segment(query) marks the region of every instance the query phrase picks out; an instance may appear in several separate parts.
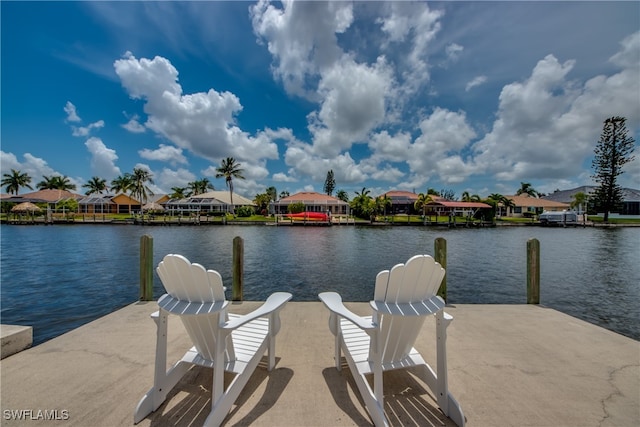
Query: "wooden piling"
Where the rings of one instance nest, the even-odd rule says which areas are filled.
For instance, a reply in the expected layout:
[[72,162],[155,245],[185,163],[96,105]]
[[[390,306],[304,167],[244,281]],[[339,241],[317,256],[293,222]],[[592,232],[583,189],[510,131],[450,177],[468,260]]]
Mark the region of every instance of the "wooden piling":
[[244,255],[244,246],[243,239],[238,236],[233,239],[233,250],[232,283],[232,301],[243,301],[243,277]]
[[540,242],[536,239],[529,239],[527,242],[527,304],[540,304]]
[[437,295],[443,298],[446,303],[447,297],[447,285],[446,281],[447,277],[446,273],[447,263],[447,250],[446,239],[439,237],[435,239],[434,246],[435,259],[445,270],[445,275],[442,280],[442,282],[438,291]]
[[140,301],[149,301],[153,300],[153,238],[149,235],[142,235],[140,241]]

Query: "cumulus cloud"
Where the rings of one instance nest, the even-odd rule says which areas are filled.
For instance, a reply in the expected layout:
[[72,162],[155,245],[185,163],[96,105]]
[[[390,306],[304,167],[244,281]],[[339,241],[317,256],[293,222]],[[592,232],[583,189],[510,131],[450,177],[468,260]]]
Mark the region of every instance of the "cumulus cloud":
[[273,180],[276,182],[294,182],[298,181],[295,178],[291,177],[284,173],[280,172],[273,174]]
[[64,110],[67,114],[66,122],[80,122],[81,120],[79,116],[77,114],[75,105],[69,101],[67,101],[66,106],[65,104]]
[[[419,88],[429,81],[427,55],[429,46],[440,28],[439,20],[443,12],[430,10],[426,4],[398,2],[381,4],[379,9],[383,16],[376,21],[386,38],[382,40],[381,53],[374,62],[368,63],[353,52],[344,50],[338,42],[337,35],[348,32],[355,19],[352,3],[332,2],[284,2],[281,7],[262,1],[250,9],[254,31],[261,43],[265,43],[273,58],[273,74],[290,94],[302,96],[317,103],[317,108],[307,116],[311,142],[286,143],[285,162],[290,168],[286,175],[281,173],[277,178],[307,177],[324,180],[327,169],[340,170],[342,182],[357,183],[369,178],[393,181],[404,175],[399,168],[385,161],[399,161],[399,155],[391,158],[377,139],[379,129],[398,120],[406,101],[417,93]],[[375,152],[357,163],[349,151],[354,148],[354,144],[375,148]],[[463,49],[461,45],[451,44],[447,52],[453,60]],[[408,144],[407,137],[403,136],[404,145]]]
[[139,115],[135,115],[130,118],[128,122],[120,126],[132,133],[143,133],[147,130],[146,129],[143,124],[142,125],[139,121]]
[[243,109],[239,99],[230,92],[218,92],[213,89],[206,92],[183,94],[181,86],[178,82],[178,72],[168,59],[157,56],[152,59],[138,59],[128,51],[123,58],[115,61],[114,68],[123,86],[132,98],[144,100],[144,111],[147,116],[146,127],[174,144],[181,149],[189,150],[196,155],[217,163],[224,157],[233,157],[244,162],[252,168],[264,168],[267,159],[278,159],[277,145],[263,134],[253,137],[236,125],[235,116]]
[[411,172],[416,176],[422,176],[426,178],[433,176],[438,177],[441,181],[449,183],[458,183],[463,181],[471,174],[472,170],[461,158],[459,153],[465,149],[476,136],[476,131],[468,124],[465,111],[455,112],[438,107],[428,117],[421,121],[419,126],[421,133],[409,147],[407,161]]
[[162,144],[160,144],[159,148],[154,150],[148,149],[143,149],[138,151],[141,157],[148,160],[159,161],[167,162],[173,165],[180,164],[188,164],[186,157],[182,153],[182,149],[173,146]]
[[[398,71],[402,78],[403,83],[400,87],[403,96],[414,96],[422,86],[430,80],[430,76],[428,60],[428,49],[441,27],[440,20],[443,15],[442,11],[429,9],[426,3],[402,2],[390,2],[388,6],[388,14],[377,21],[382,24],[381,28],[389,37],[388,47],[393,48],[407,46],[409,51],[404,55],[404,60],[397,63]],[[454,51],[458,48],[454,47]]]
[[172,187],[182,188],[186,188],[189,182],[192,182],[198,179],[192,172],[184,168],[172,169],[164,168],[159,172],[154,175],[154,182],[159,188],[163,188],[165,192],[170,192]]
[[119,159],[115,151],[115,150],[107,148],[101,139],[96,137],[91,137],[84,143],[91,155],[91,159],[90,164],[93,175],[101,177],[109,181],[121,174],[120,169],[114,163]]
[[353,18],[352,4],[347,2],[283,2],[281,9],[264,0],[260,0],[256,5],[249,7],[254,31],[260,42],[266,42],[268,49],[275,61],[272,70],[274,77],[282,82],[288,93],[315,99],[313,87],[309,90],[308,86],[322,70],[333,65],[343,54],[337,43],[336,35],[345,31],[351,25]]
[[[4,173],[8,173],[12,169],[25,173],[32,178],[31,185],[35,191],[37,183],[41,181],[43,176],[65,176],[65,174],[58,172],[50,166],[46,160],[35,156],[30,153],[23,153],[23,161],[19,161],[15,154],[5,152],[0,150],[0,169]],[[79,190],[83,184],[82,179],[78,178],[68,177],[70,183],[75,185]],[[27,191],[32,191],[27,188],[21,188],[20,193]]]
[[91,133],[92,129],[99,129],[103,127],[104,127],[104,122],[103,120],[99,120],[99,121],[92,123],[85,127],[80,127],[72,126],[72,135],[78,137],[85,137],[89,135]]
[[391,72],[382,57],[372,66],[357,63],[350,58],[345,58],[324,74],[318,88],[323,100],[319,111],[309,115],[309,129],[313,136],[313,144],[315,153],[323,156],[333,156],[346,149],[350,148],[352,143],[364,141],[369,132],[384,121],[386,112],[385,101],[390,88]]
[[638,36],[638,32],[623,41],[621,50],[611,58],[621,69],[610,76],[600,75],[587,80],[584,84],[571,80],[568,76],[575,63],[571,59],[562,63],[552,55],[548,55],[537,63],[529,77],[521,82],[515,82],[505,86],[500,94],[498,114],[491,131],[473,146],[475,166],[478,172],[490,172],[498,180],[542,179],[551,180],[580,175],[583,171],[583,162],[591,156],[602,129],[602,123],[608,116],[621,115],[627,118],[628,127],[635,128],[640,124],[640,106],[637,95],[640,91],[640,82],[638,75],[637,51],[632,48]]

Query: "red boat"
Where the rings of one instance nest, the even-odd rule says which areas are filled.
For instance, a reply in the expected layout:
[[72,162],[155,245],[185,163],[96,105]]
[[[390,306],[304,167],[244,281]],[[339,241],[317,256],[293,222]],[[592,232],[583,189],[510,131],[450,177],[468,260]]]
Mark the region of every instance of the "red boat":
[[319,221],[325,221],[325,222],[329,220],[329,216],[325,213],[317,212],[300,212],[302,213],[290,214],[286,214],[285,217],[290,218],[294,220]]

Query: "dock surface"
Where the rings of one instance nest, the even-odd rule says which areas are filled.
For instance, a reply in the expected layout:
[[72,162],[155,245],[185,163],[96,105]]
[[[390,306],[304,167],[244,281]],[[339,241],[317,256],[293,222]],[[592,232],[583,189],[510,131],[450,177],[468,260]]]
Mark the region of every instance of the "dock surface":
[[[447,341],[449,390],[461,404],[469,426],[617,426],[640,426],[640,342],[631,339],[542,306],[528,305],[455,305],[445,309],[455,318],[449,328]],[[1,425],[132,426],[135,405],[152,385],[155,349],[155,324],[148,316],[158,308],[155,302],[135,303],[54,339],[3,359],[0,363],[0,388]],[[372,426],[347,367],[339,373],[334,366],[334,340],[328,328],[328,312],[320,302],[289,302],[281,313],[282,325],[276,344],[277,365],[271,373],[260,364],[224,422],[228,426]],[[408,372],[385,372],[385,409],[393,426],[454,426],[440,412],[428,389]],[[183,379],[160,408],[137,425],[144,426],[202,425],[210,409],[211,370],[195,367]],[[179,319],[172,316],[169,323],[169,362],[177,361],[191,345]],[[427,320],[416,345],[429,363],[435,366],[435,321]],[[245,313],[258,306],[254,301],[231,305],[231,312]],[[368,303],[346,303],[348,307],[361,314],[368,314]],[[32,419],[44,415],[43,410],[59,419],[38,423]]]

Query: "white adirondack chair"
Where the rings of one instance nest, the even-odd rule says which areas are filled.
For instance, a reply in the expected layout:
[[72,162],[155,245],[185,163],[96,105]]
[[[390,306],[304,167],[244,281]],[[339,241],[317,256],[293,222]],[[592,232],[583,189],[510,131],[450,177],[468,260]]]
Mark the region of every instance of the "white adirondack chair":
[[[432,390],[443,413],[450,418],[460,427],[464,427],[465,419],[461,407],[448,390],[446,348],[446,329],[453,317],[444,312],[445,301],[436,294],[446,272],[430,255],[418,255],[411,258],[404,264],[397,264],[390,270],[380,272],[376,279],[374,300],[370,302],[373,316],[360,317],[345,307],[339,294],[332,292],[320,293],[319,297],[330,311],[329,327],[335,338],[335,361],[337,370],[341,370],[341,353],[343,351],[367,410],[376,426],[388,426],[388,420],[384,413],[383,371],[414,367],[413,371]],[[427,315],[434,315],[436,319],[437,341],[437,375],[413,346]],[[373,374],[373,390],[366,378]]]
[[[280,328],[279,311],[292,296],[288,293],[278,292],[271,295],[262,306],[250,313],[242,316],[228,313],[221,276],[217,271],[207,270],[199,264],[191,263],[182,255],[168,254],[158,266],[157,272],[168,293],[158,300],[159,310],[151,315],[157,326],[157,338],[155,364],[154,385],[139,402],[134,413],[134,423],[138,423],[162,404],[171,390],[194,364],[213,368],[212,407],[204,426],[217,426],[221,424],[264,354],[268,352],[268,371],[275,366],[275,337]],[[167,324],[169,314],[179,315],[194,346],[167,371]],[[233,380],[224,388],[224,371],[235,374]]]

